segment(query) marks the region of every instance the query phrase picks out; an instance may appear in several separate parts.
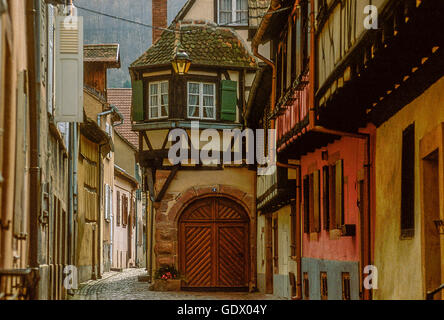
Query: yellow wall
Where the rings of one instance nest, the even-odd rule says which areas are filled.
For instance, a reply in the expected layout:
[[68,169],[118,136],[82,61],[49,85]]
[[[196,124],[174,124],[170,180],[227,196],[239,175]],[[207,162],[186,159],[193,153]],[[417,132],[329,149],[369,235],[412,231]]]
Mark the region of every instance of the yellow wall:
[[135,177],[135,152],[133,148],[118,135],[116,133],[114,136],[114,145],[115,149],[114,158],[114,163],[121,168],[124,169],[127,173],[133,177]]
[[224,170],[204,171],[178,171],[175,177],[168,188],[168,193],[180,193],[194,186],[207,186],[219,184],[228,185],[232,186],[247,193],[254,194],[254,186],[255,172],[244,168],[225,168]]
[[[444,121],[444,77],[428,88],[423,94],[401,110],[379,128],[376,135],[376,210],[375,233],[375,264],[378,269],[379,277],[378,285],[379,289],[374,291],[375,299],[422,299],[424,295],[421,259],[421,213],[420,198],[419,141],[439,124]],[[412,240],[400,240],[401,188],[402,133],[405,128],[415,121],[415,234]]]

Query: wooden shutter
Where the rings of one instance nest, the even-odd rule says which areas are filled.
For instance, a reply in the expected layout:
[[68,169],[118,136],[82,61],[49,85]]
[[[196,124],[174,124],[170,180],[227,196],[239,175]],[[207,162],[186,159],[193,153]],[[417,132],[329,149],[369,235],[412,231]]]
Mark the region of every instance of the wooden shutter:
[[310,233],[315,232],[315,227],[314,229],[315,224],[314,209],[314,175],[313,173],[309,175],[309,222],[309,231]]
[[334,229],[337,227],[336,222],[336,185],[335,181],[336,173],[336,168],[334,165],[330,165],[332,166],[329,166],[329,212],[330,230]]
[[313,218],[314,216],[313,223],[313,231],[316,232],[320,232],[321,228],[320,227],[320,172],[321,171],[317,170],[313,173],[313,203],[314,201],[313,210]]
[[401,168],[402,172],[401,179],[401,237],[412,237],[414,234],[414,214],[415,182],[415,128],[413,123],[403,131],[402,144],[402,161]]
[[303,182],[303,189],[304,209],[304,233],[308,233],[310,232],[309,225],[310,227],[309,218],[309,177],[307,176],[305,176]]
[[279,258],[279,247],[278,240],[279,242],[278,223],[278,219],[277,217],[273,219],[273,253],[274,269],[274,273],[277,274],[279,273],[279,264],[278,266]]
[[109,219],[109,210],[110,210],[109,206],[110,186],[107,184],[105,184],[105,200],[104,198],[105,206],[105,218],[106,220]]
[[132,120],[135,121],[143,121],[144,119],[144,109],[143,88],[143,81],[141,80],[136,80],[132,81]]
[[343,223],[343,215],[344,211],[343,200],[343,192],[344,194],[343,185],[343,160],[338,160],[335,165],[335,173],[336,195],[335,193],[336,202],[335,200],[336,210],[335,209],[336,218],[335,222],[337,229],[341,227]]
[[230,80],[221,80],[221,120],[232,121],[236,121],[237,107],[237,82]]
[[328,166],[324,166],[323,169],[323,221],[323,229],[328,231],[329,229],[330,220],[329,211],[329,193],[330,189],[329,184],[329,170]]
[[56,20],[56,97],[55,122],[83,122],[83,17],[74,17],[58,16]]
[[123,195],[122,198],[122,225],[126,226],[128,223],[128,197],[125,195]]
[[25,203],[25,192],[26,185],[24,168],[26,167],[26,146],[27,142],[26,139],[27,135],[26,128],[26,118],[27,100],[26,96],[27,86],[27,76],[25,70],[18,73],[17,86],[17,95],[16,108],[17,112],[16,121],[16,144],[15,161],[16,165],[15,172],[15,178],[14,209],[13,222],[14,236],[21,238],[26,234],[25,215],[24,205]]
[[121,209],[120,205],[121,205],[120,193],[118,190],[116,194],[117,199],[116,208],[117,209],[116,216],[116,225],[119,226],[120,226],[120,213]]

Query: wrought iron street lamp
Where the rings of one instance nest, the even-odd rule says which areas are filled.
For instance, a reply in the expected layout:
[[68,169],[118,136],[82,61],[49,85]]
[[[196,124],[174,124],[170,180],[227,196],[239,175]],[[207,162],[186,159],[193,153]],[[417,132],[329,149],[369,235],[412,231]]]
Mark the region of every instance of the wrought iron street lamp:
[[172,61],[171,62],[174,70],[177,74],[182,75],[187,74],[189,69],[191,65],[192,60],[190,59],[188,55],[179,43],[179,44],[176,48],[176,52],[174,57]]

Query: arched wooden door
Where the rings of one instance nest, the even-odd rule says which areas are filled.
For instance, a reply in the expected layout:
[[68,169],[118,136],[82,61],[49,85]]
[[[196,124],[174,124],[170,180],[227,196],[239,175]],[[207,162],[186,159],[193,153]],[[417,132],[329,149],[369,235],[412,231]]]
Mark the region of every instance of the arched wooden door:
[[185,289],[212,289],[216,288],[225,289],[247,289],[249,279],[249,219],[243,208],[234,201],[224,198],[214,198],[198,199],[185,210],[180,219],[179,224],[180,272],[186,276]]

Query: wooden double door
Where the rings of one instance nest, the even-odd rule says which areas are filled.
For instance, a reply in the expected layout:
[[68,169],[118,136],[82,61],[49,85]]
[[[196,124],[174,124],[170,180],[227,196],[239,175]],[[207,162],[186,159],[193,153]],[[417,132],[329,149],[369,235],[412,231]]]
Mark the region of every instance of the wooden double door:
[[234,201],[223,198],[206,198],[192,203],[183,214],[179,222],[179,240],[180,256],[179,260],[181,272],[186,278],[184,289],[248,289],[249,273],[249,219],[243,208]]

